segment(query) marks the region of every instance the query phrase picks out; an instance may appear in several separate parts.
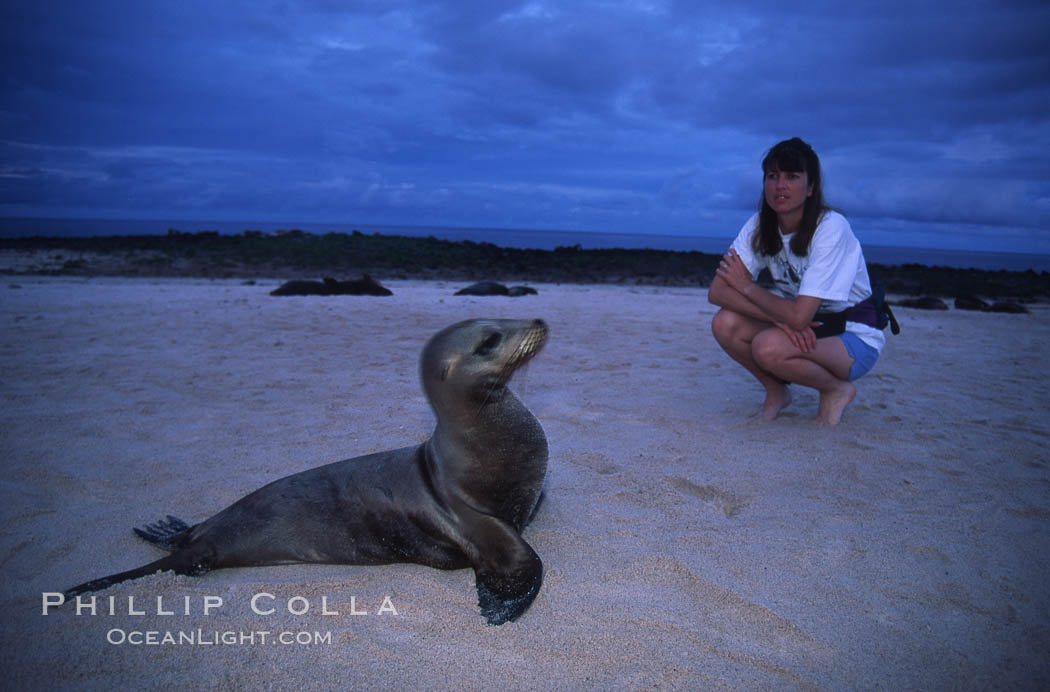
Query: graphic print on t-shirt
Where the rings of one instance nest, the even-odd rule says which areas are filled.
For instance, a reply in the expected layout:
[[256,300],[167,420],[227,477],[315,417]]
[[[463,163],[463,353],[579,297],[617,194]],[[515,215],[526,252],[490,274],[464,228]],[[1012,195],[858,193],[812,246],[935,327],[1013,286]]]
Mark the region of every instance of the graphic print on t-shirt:
[[777,254],[768,258],[767,265],[776,287],[782,296],[797,297],[799,287],[808,262],[806,258],[799,258],[799,267],[792,266],[786,253],[782,250]]

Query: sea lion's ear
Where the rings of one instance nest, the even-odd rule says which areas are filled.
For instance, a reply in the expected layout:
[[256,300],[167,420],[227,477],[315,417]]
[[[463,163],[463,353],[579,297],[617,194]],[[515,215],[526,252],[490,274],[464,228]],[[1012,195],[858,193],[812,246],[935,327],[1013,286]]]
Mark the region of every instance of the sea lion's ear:
[[442,371],[440,378],[441,382],[446,380],[451,366],[447,364],[446,364],[443,370]]

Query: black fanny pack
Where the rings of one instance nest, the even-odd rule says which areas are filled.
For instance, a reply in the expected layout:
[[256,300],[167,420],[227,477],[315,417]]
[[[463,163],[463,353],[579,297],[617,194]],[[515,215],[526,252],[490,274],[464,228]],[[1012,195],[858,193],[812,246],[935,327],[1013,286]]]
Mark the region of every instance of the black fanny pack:
[[884,287],[876,281],[873,286],[873,294],[859,303],[843,311],[834,313],[818,312],[814,317],[814,321],[821,323],[812,329],[817,339],[837,335],[845,332],[846,321],[861,323],[877,329],[883,329],[889,324],[893,334],[899,334],[900,328],[889,306],[885,301]]
[[813,321],[821,323],[812,329],[817,339],[843,334],[847,321],[856,322],[877,328],[877,313],[874,300],[871,296],[863,301],[841,312],[829,313],[817,312]]

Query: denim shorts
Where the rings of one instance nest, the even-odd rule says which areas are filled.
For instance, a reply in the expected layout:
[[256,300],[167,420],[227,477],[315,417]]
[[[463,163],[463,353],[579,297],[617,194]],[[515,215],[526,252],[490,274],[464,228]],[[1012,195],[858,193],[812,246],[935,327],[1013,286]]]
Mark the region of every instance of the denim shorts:
[[840,335],[847,351],[854,360],[849,373],[849,381],[856,380],[868,372],[874,365],[879,356],[879,351],[864,342],[856,335],[847,331]]

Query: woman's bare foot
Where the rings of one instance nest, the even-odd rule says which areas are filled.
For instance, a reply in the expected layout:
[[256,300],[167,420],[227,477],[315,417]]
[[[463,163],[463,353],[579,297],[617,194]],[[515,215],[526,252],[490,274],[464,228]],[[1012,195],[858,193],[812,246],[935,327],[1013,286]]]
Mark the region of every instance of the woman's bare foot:
[[791,392],[786,384],[781,384],[778,386],[767,386],[767,395],[763,407],[753,418],[768,421],[774,420],[778,416],[780,412],[790,404],[792,400]]
[[844,381],[833,390],[821,392],[818,413],[814,421],[819,425],[833,426],[838,424],[845,409],[852,401],[856,395],[856,387],[850,382]]

